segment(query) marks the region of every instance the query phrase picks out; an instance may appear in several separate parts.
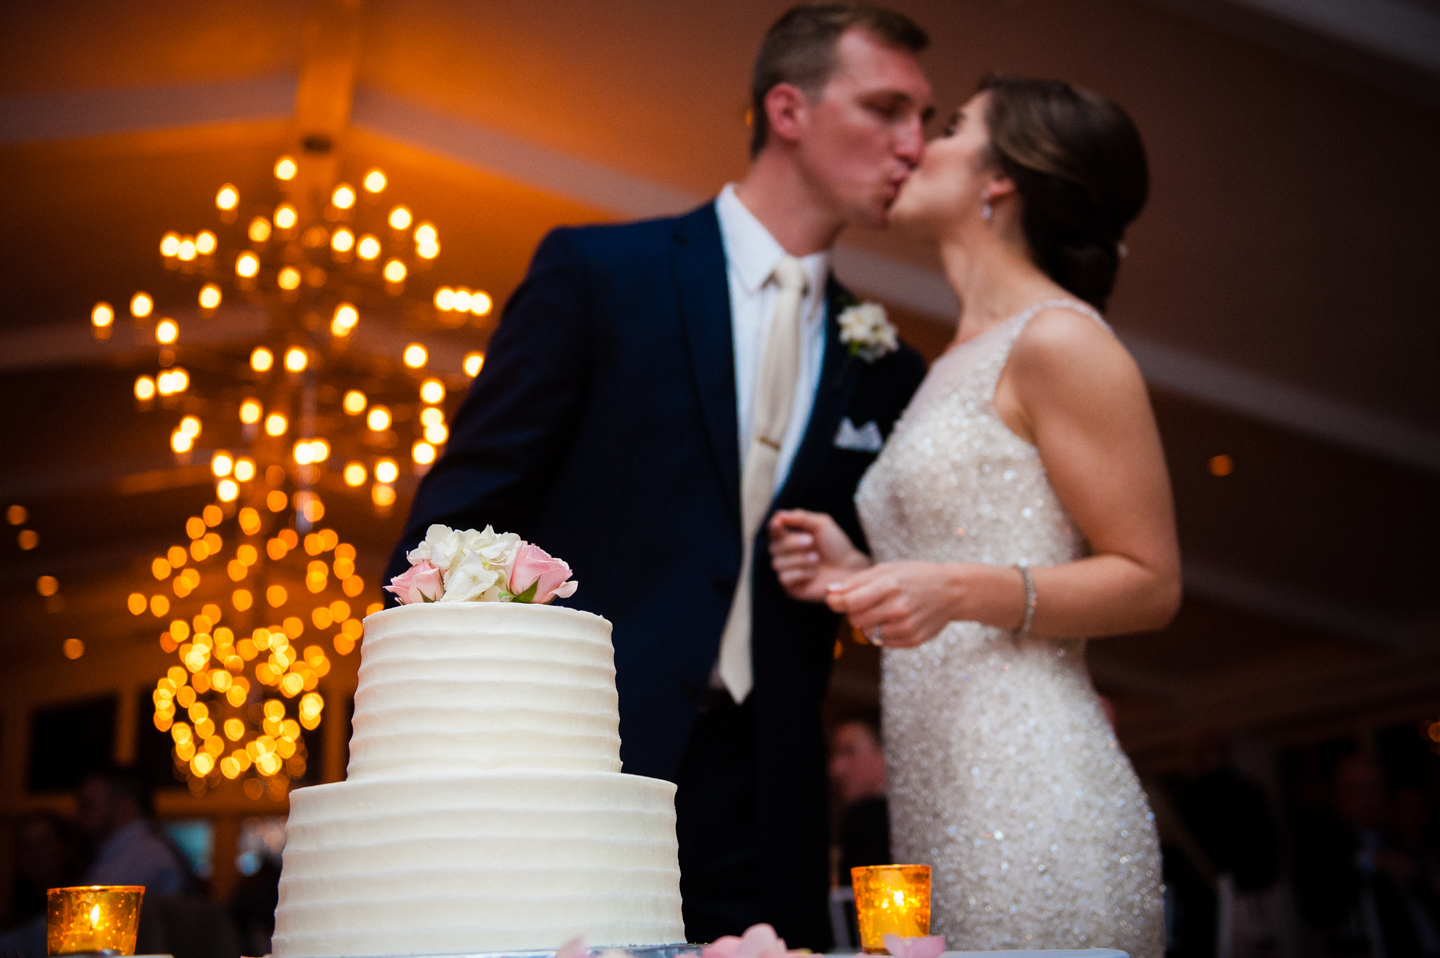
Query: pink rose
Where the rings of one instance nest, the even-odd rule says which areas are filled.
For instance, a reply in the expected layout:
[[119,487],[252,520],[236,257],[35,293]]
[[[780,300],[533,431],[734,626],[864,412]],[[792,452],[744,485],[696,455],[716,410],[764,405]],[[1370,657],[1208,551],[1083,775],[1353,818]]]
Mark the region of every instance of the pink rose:
[[534,595],[528,601],[534,604],[545,604],[557,597],[566,598],[574,593],[578,585],[576,581],[569,581],[572,571],[566,562],[551,556],[538,546],[530,543],[523,543],[516,553],[508,590],[518,598],[534,585]]
[[410,604],[425,601],[433,602],[438,600],[443,593],[443,581],[441,571],[427,560],[420,560],[404,573],[393,578],[385,589],[397,595],[403,604]]
[[[556,954],[555,958],[589,958],[590,951],[582,938],[576,937],[565,943]],[[602,951],[594,958],[634,958],[629,953],[620,949],[610,948]]]
[[587,958],[589,950],[582,938],[576,937],[563,944],[556,954],[555,958]]
[[946,941],[945,936],[925,936],[903,937],[892,934],[886,934],[883,939],[887,951],[894,958],[938,958],[945,951]]
[[789,955],[784,940],[780,938],[771,925],[762,923],[751,926],[742,937],[724,936],[704,948],[702,952],[702,958],[785,958]]

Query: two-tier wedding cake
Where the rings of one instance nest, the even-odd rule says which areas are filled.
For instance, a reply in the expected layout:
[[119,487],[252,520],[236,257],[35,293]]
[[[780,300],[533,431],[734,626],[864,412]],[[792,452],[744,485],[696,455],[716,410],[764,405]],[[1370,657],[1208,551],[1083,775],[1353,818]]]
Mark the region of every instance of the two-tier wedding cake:
[[517,601],[424,601],[367,617],[347,781],[293,791],[273,943],[275,958],[454,954],[554,948],[576,935],[595,945],[657,945],[683,942],[672,783],[620,773],[617,701],[609,621],[586,612]]

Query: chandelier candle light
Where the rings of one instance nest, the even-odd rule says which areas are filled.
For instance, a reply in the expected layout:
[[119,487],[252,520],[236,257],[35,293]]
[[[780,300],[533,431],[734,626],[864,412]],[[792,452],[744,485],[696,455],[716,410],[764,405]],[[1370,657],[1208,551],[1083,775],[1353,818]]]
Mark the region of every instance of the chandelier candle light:
[[[305,735],[321,723],[325,701],[318,684],[331,667],[330,655],[350,655],[362,637],[361,616],[380,609],[379,595],[356,574],[356,549],[322,524],[327,510],[320,494],[368,495],[375,513],[386,516],[395,504],[407,449],[411,475],[423,475],[448,440],[445,400],[458,398],[483,363],[483,352],[467,353],[462,368],[439,368],[422,342],[410,342],[399,356],[356,355],[351,345],[366,316],[410,331],[487,325],[492,299],[477,289],[420,283],[440,255],[439,230],[404,206],[383,201],[390,180],[375,168],[350,183],[319,184],[306,175],[309,154],[276,160],[272,188],[243,191],[228,182],[213,196],[220,223],[194,232],[167,231],[157,244],[163,266],[200,286],[185,314],[163,294],[142,291],[96,303],[89,318],[96,339],[111,339],[119,312],[127,307],[139,337],[158,348],[159,370],[134,381],[136,407],[176,415],[169,443],[179,465],[209,459],[216,501],[184,524],[189,544],[175,544],[149,564],[155,581],[129,594],[129,612],[161,620],[160,646],[178,658],[153,688],[154,726],[172,737],[175,774],[198,796],[230,778],[251,798],[279,800],[307,770]],[[198,350],[185,339],[224,309],[263,307],[267,329],[255,340]],[[176,358],[188,348],[191,368],[212,380],[198,384]]]
[[[231,521],[214,503],[186,522],[189,547],[177,545],[151,561],[151,574],[163,590],[167,585],[174,595],[131,593],[127,604],[131,614],[169,621],[158,636],[161,648],[179,659],[157,682],[152,694],[155,727],[171,736],[176,773],[198,796],[224,779],[239,779],[247,797],[282,799],[293,781],[306,775],[308,754],[302,734],[319,727],[326,702],[318,686],[333,666],[330,655],[349,656],[363,636],[360,615],[380,610],[378,600],[362,607],[366,585],[355,569],[356,549],[326,527],[301,537],[280,514],[288,507],[284,493],[272,488],[266,497],[277,510],[242,507]],[[212,467],[252,479],[253,463],[217,454]],[[322,518],[318,498],[299,505],[299,514]],[[202,599],[202,568],[206,593],[225,603]],[[195,614],[180,610],[188,602]]]
[[[422,475],[439,456],[448,432],[434,389],[448,376],[452,390],[479,372],[484,353],[467,353],[460,370],[425,370],[429,350],[412,342],[386,376],[416,387],[425,375],[421,397],[383,396],[398,423],[415,434],[407,441],[390,427],[331,438],[321,431],[340,432],[365,405],[365,393],[332,383],[344,364],[339,360],[365,313],[399,315],[439,326],[486,325],[493,301],[487,293],[462,286],[438,286],[433,293],[406,294],[416,274],[432,268],[441,250],[436,225],[417,219],[407,206],[382,202],[391,181],[382,170],[371,169],[358,178],[359,188],[340,181],[317,199],[302,188],[305,157],[281,156],[274,165],[274,191],[248,200],[232,182],[221,186],[213,199],[221,225],[192,234],[171,230],[160,239],[159,252],[166,268],[201,280],[197,312],[202,323],[226,304],[265,305],[271,321],[263,341],[250,349],[249,374],[262,394],[220,398],[195,396],[189,372],[174,363],[191,321],[162,316],[151,292],[137,292],[128,300],[131,317],[161,348],[159,373],[137,377],[134,396],[140,408],[185,406],[188,412],[202,405],[238,407],[246,444],[264,434],[292,448],[296,462],[288,465],[301,491],[314,488],[329,449],[345,453],[338,466],[351,480],[364,469],[375,511],[386,515],[397,498],[393,483],[380,480],[394,448],[408,449],[414,474]],[[198,448],[197,416],[172,434],[171,447],[183,465]],[[99,339],[111,338],[117,309],[101,301],[91,311],[91,332]],[[221,502],[244,500],[244,481],[215,477]],[[347,402],[342,416],[332,406],[340,394],[361,397],[359,411]],[[310,525],[302,515],[297,529],[307,533]]]

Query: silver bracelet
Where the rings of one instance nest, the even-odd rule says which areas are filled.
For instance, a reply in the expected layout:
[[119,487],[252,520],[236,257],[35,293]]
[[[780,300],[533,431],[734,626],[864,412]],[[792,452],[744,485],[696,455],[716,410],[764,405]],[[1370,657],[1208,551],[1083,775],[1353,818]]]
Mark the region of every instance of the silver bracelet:
[[1032,575],[1026,562],[1022,561],[1013,566],[1021,573],[1024,591],[1024,616],[1021,624],[1016,633],[1017,637],[1028,635],[1037,605],[1037,595]]

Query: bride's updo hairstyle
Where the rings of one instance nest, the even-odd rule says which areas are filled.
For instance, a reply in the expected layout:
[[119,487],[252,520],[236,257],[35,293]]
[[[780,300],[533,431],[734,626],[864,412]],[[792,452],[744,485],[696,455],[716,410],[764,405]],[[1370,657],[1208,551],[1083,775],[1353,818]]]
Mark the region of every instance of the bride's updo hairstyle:
[[1022,229],[1034,261],[1049,277],[1076,296],[1103,311],[1114,285],[1124,230],[1140,213],[1148,197],[1148,168],[1143,144],[1133,121],[1119,106],[1089,91],[1077,90],[1065,82],[992,75],[982,81],[979,91],[989,93],[986,121],[995,165],[1015,183],[1022,202]]

